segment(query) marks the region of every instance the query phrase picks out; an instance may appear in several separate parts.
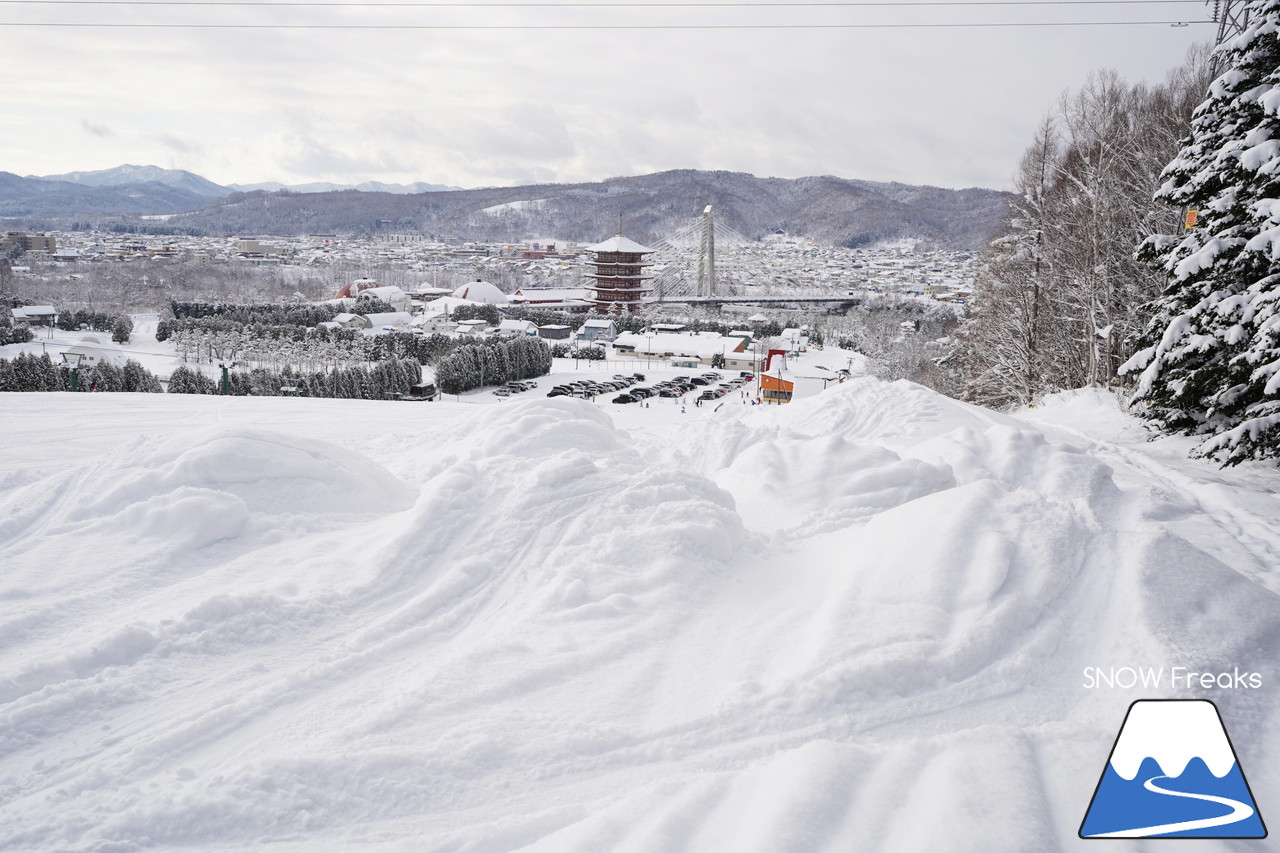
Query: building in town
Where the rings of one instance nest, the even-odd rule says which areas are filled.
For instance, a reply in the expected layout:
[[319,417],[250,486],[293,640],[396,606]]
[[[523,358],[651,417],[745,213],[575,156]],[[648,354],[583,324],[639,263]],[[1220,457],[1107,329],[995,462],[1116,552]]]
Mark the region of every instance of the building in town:
[[592,293],[587,298],[598,313],[612,313],[633,312],[642,308],[645,303],[644,296],[652,290],[645,284],[654,277],[645,274],[645,269],[653,264],[644,261],[644,256],[655,251],[620,235],[587,248],[595,257],[589,263],[594,269],[585,276],[594,282],[588,286]]

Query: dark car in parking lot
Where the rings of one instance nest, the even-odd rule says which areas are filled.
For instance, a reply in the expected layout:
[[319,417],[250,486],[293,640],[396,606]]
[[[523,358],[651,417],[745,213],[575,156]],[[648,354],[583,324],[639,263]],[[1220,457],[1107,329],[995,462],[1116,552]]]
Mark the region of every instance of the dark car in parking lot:
[[611,400],[613,403],[622,404],[637,402],[638,399],[628,394],[620,394]]

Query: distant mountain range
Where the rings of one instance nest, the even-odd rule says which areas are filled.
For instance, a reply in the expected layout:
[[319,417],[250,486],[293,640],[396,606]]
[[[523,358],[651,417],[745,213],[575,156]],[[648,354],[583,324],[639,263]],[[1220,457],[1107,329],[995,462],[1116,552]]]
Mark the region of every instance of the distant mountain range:
[[488,241],[515,241],[545,234],[576,241],[596,241],[616,232],[619,213],[628,237],[653,241],[688,225],[710,203],[718,220],[752,240],[781,230],[826,244],[852,246],[909,237],[943,248],[979,249],[1001,228],[1011,195],[986,188],[958,190],[844,179],[829,176],[794,179],[760,178],[741,172],[680,170],[587,183],[455,190],[422,183],[395,188],[373,182],[346,189],[325,183],[288,188],[277,184],[255,185],[251,192],[218,186],[191,172],[123,165],[111,170],[25,178],[0,171],[0,217],[23,218],[47,226],[117,214],[117,222],[141,215],[166,215],[166,226],[194,233],[276,235],[319,233],[357,234],[389,231]]
[[373,181],[369,181],[352,185],[343,185],[326,182],[319,182],[295,185],[287,185],[275,182],[242,185],[238,184],[227,185],[230,190],[246,192],[259,191],[275,192],[282,190],[301,193],[315,193],[345,191],[353,190],[363,192],[382,192],[396,194],[415,194],[429,192],[454,191],[461,189],[457,187],[419,182],[408,184],[390,184]]
[[39,176],[25,176],[30,179],[77,184],[94,187],[115,187],[149,183],[159,183],[191,194],[209,200],[230,194],[234,190],[218,185],[189,171],[164,169],[156,166],[137,166],[128,164],[106,170],[74,172],[59,175]]

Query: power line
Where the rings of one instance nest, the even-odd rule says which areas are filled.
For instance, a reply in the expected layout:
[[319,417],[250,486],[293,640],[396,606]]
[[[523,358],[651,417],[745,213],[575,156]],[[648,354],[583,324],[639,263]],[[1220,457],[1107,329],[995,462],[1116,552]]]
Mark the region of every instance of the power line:
[[1053,27],[1156,26],[1184,27],[1193,24],[1217,24],[1214,20],[1167,21],[1099,21],[1043,22],[838,24],[711,24],[703,25],[681,24],[653,25],[493,25],[380,24],[220,24],[198,23],[56,22],[0,22],[0,27],[51,28],[220,29],[307,30],[548,30],[803,30],[912,29]]
[[597,8],[821,8],[973,6],[1074,6],[1163,5],[1186,3],[1202,4],[1203,0],[958,0],[954,3],[943,0],[868,0],[864,2],[698,2],[683,3],[663,2],[648,3],[628,2],[612,3],[590,2],[501,2],[497,3],[465,2],[362,2],[315,0],[265,0],[261,2],[244,0],[0,0],[0,5],[76,6],[193,7],[275,7],[324,8],[337,7],[382,8]]

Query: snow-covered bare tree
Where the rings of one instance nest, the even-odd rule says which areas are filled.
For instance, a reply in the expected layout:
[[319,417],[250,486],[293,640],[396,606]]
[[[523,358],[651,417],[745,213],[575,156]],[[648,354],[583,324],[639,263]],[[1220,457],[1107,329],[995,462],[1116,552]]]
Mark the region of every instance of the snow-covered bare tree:
[[995,240],[981,262],[969,317],[960,333],[955,362],[966,377],[966,396],[989,405],[1019,405],[1056,390],[1114,382],[1151,310],[1144,307],[1159,293],[1161,278],[1135,259],[1132,248],[1156,228],[1171,228],[1178,212],[1153,197],[1162,164],[1172,157],[1189,121],[1191,107],[1207,85],[1207,51],[1198,48],[1162,85],[1128,84],[1110,70],[1091,74],[1079,91],[1062,97],[1057,113],[1043,120],[1015,175],[1018,195],[1005,234]]

